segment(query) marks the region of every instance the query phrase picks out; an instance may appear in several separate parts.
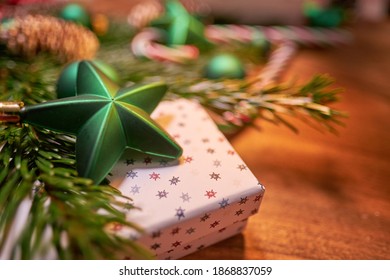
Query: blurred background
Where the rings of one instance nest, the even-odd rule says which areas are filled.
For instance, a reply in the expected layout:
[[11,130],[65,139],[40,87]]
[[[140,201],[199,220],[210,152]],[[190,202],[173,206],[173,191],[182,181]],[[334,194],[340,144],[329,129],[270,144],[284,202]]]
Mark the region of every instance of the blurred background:
[[[276,0],[272,1],[262,0],[244,0],[238,1],[216,0],[186,0],[182,2],[195,2],[199,5],[206,5],[212,12],[213,16],[240,23],[255,24],[305,24],[305,18],[303,12],[303,6],[305,2],[311,2],[304,0]],[[360,20],[375,22],[383,20],[388,16],[389,6],[389,0],[314,0],[313,2],[317,3],[325,8],[331,4],[335,5],[353,8],[354,12],[354,17]],[[83,2],[97,10],[106,12],[111,10],[118,16],[125,16],[129,13],[133,6],[140,3],[147,2],[147,0],[117,0],[113,3],[109,1],[95,0],[78,1]],[[119,10],[113,7],[121,7]]]

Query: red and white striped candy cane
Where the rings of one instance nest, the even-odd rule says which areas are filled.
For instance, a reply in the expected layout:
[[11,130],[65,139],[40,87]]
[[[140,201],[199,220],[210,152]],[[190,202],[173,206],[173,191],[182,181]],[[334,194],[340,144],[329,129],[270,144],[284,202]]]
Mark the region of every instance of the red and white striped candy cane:
[[[254,88],[262,88],[270,83],[275,82],[282,72],[287,67],[288,63],[296,52],[299,46],[316,47],[323,47],[340,45],[345,44],[351,41],[351,34],[342,29],[337,29],[315,28],[300,26],[275,26],[271,27],[259,26],[237,25],[211,25],[206,27],[205,31],[205,35],[208,40],[217,44],[223,43],[228,44],[234,41],[245,43],[249,43],[256,42],[260,40],[267,40],[278,47],[271,54],[267,63],[261,71],[254,79],[260,81],[253,84]],[[131,49],[136,56],[142,56],[161,61],[168,61],[178,63],[184,63],[189,60],[193,60],[197,58],[199,54],[198,49],[194,46],[186,45],[182,46],[170,47],[157,43],[160,38],[160,33],[157,29],[147,28],[135,36],[131,44]]]

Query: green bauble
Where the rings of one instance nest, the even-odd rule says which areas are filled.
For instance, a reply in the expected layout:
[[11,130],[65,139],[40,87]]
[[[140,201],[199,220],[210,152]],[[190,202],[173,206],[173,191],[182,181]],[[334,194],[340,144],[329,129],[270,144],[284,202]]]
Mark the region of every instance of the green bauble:
[[96,59],[92,61],[95,66],[101,71],[109,78],[113,81],[118,84],[120,83],[120,78],[118,72],[110,65],[100,60],[98,60]]
[[336,7],[323,8],[318,5],[314,3],[308,2],[304,7],[304,13],[308,21],[309,25],[317,27],[332,28],[337,27],[341,25],[344,19],[344,12],[342,8]]
[[245,75],[245,71],[243,65],[239,59],[234,56],[230,54],[220,54],[213,57],[206,66],[204,74],[206,78],[213,79],[218,79],[222,78],[233,79],[242,79]]
[[168,87],[162,83],[143,84],[122,88],[106,77],[95,65],[88,61],[80,61],[77,70],[76,95],[71,97],[59,99],[24,107],[20,112],[21,121],[40,127],[69,134],[76,135],[76,166],[79,176],[89,178],[98,184],[104,179],[123,154],[124,150],[128,148],[167,159],[178,159],[182,153],[182,148],[149,116],[164,96]]
[[[76,85],[79,65],[81,61],[77,61],[69,64],[65,67],[61,73],[57,82],[56,90],[58,98],[63,98],[75,96],[77,95],[76,89]],[[93,60],[93,65],[114,82],[119,84],[119,76],[115,69],[109,65],[99,60]]]
[[80,24],[86,27],[90,27],[90,19],[89,15],[85,9],[80,5],[76,4],[67,4],[60,12],[59,17],[65,20],[72,21],[76,23]]

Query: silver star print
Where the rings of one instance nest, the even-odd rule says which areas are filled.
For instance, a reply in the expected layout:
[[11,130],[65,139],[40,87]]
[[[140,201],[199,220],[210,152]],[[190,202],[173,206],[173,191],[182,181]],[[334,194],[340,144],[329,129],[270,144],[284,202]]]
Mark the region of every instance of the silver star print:
[[180,206],[177,210],[176,208],[176,215],[174,215],[178,217],[178,221],[179,220],[183,218],[185,218],[184,211],[185,213],[185,209],[182,209]]
[[221,202],[219,202],[220,208],[224,208],[223,209],[230,205],[229,203],[229,199],[227,199],[223,198]]
[[179,197],[184,201],[182,202],[189,202],[191,198],[188,193],[182,193],[183,194]]
[[162,191],[158,191],[157,195],[155,195],[159,197],[159,199],[166,198],[167,198],[167,196],[169,193],[164,190]]
[[133,194],[138,194],[139,193],[140,187],[137,185],[133,185],[135,186],[131,186],[131,188],[130,192]]
[[136,177],[138,177],[137,172],[132,171],[134,170],[129,170],[131,171],[126,172],[126,177],[131,177],[129,178],[134,179]]
[[168,180],[170,181],[170,185],[178,185],[176,184],[180,182],[180,181],[179,177],[177,177],[173,176],[172,179]]

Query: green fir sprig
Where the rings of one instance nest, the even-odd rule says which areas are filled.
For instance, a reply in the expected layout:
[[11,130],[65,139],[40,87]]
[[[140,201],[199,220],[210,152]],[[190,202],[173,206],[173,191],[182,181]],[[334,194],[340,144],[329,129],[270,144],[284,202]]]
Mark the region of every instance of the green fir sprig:
[[[28,259],[50,257],[65,259],[93,259],[114,258],[126,252],[135,257],[150,257],[149,253],[132,240],[117,235],[110,228],[120,225],[140,231],[139,227],[126,220],[126,212],[134,209],[130,198],[124,196],[116,189],[108,185],[95,186],[91,180],[78,177],[75,168],[75,142],[73,137],[23,124],[1,124],[0,129],[0,251],[5,254],[6,247],[10,254],[1,257]],[[22,100],[26,105],[43,102],[54,98],[55,77],[61,68],[45,56],[39,57],[32,64],[13,58],[0,58],[0,101]],[[20,227],[17,223],[23,223]]]

